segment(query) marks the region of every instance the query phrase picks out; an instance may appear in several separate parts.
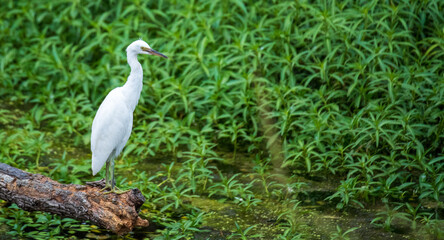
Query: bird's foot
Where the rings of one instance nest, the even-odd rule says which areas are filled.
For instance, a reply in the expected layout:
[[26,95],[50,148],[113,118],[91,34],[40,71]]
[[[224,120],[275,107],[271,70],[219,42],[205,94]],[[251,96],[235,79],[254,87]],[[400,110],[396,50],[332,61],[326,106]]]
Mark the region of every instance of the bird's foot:
[[122,194],[127,192],[131,190],[120,190],[119,188],[115,187],[114,188],[110,188],[110,191],[106,192],[103,193],[106,194],[113,193],[118,194]]
[[[105,184],[105,187],[100,190],[99,191],[99,192],[103,192],[109,189],[110,190],[112,190],[112,186],[108,184]],[[105,194],[107,193],[106,191]]]

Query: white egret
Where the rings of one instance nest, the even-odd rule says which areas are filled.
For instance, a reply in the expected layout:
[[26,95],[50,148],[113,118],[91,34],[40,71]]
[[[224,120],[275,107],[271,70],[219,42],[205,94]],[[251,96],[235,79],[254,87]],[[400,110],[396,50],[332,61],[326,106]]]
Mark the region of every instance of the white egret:
[[137,58],[138,54],[156,55],[165,58],[166,56],[152,49],[147,43],[142,40],[137,40],[130,44],[126,49],[127,55],[127,61],[131,69],[131,71],[126,82],[122,87],[118,87],[110,91],[100,106],[93,121],[91,139],[92,163],[92,169],[93,175],[97,174],[106,162],[106,184],[104,190],[109,188],[110,192],[123,193],[115,187],[114,168],[114,159],[120,154],[131,134],[133,121],[133,112],[139,100],[143,84],[143,69]]

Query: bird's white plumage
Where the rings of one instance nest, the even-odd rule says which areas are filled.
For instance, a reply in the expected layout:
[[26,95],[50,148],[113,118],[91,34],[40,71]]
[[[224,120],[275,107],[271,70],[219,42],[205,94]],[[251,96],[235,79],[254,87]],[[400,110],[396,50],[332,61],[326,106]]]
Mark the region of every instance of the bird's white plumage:
[[91,143],[92,157],[92,170],[94,175],[101,169],[109,157],[114,158],[118,156],[128,140],[131,133],[133,118],[133,110],[128,107],[125,103],[125,97],[122,93],[122,88],[116,88],[110,92],[100,106],[94,119],[92,127]]
[[[130,67],[131,71],[126,83],[121,87],[115,89],[110,92],[100,106],[93,121],[91,139],[92,161],[92,167],[93,175],[100,171],[104,164],[108,161],[112,162],[120,153],[128,140],[131,133],[133,121],[133,112],[138,102],[142,88],[143,73],[142,68],[137,59],[137,54],[142,54],[155,55],[167,58],[166,56],[152,49],[147,43],[142,40],[136,40],[127,47],[127,60]],[[114,165],[111,163],[111,182],[108,178],[108,164],[107,167],[107,173],[106,184],[110,184],[113,189],[114,179]]]

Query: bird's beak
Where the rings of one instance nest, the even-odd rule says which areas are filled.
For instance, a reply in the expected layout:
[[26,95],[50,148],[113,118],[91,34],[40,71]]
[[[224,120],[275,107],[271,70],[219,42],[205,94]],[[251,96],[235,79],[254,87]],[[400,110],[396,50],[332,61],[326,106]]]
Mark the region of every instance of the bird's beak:
[[154,55],[155,55],[165,58],[169,58],[167,56],[155,50],[151,49],[149,52]]
[[142,50],[143,50],[149,53],[149,54],[159,56],[164,58],[168,58],[167,56],[157,51],[150,48],[147,48],[143,47]]

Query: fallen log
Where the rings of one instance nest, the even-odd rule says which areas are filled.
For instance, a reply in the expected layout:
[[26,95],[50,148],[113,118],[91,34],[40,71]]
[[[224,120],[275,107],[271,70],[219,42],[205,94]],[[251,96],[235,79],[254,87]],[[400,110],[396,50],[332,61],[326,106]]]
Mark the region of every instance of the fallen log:
[[62,184],[40,174],[32,174],[10,166],[0,162],[0,199],[17,204],[17,206],[26,211],[42,211],[83,221],[88,220],[94,224],[112,231],[117,234],[122,235],[129,232],[135,227],[145,227],[149,225],[148,221],[139,217],[138,212],[145,200],[139,189],[133,189],[122,194],[116,194],[114,193],[104,194],[98,191],[105,187],[105,181],[90,182],[85,185],[67,184]]

